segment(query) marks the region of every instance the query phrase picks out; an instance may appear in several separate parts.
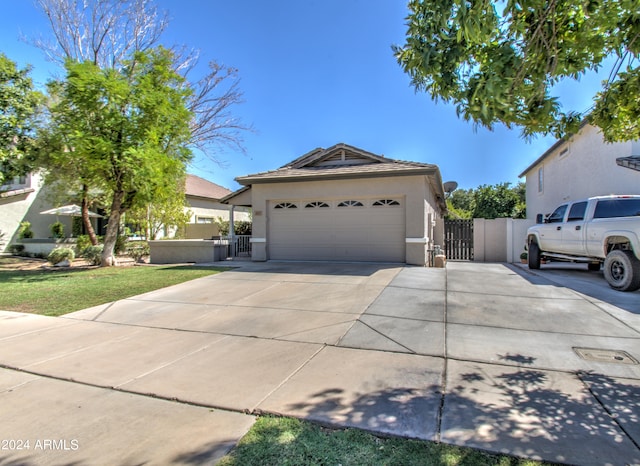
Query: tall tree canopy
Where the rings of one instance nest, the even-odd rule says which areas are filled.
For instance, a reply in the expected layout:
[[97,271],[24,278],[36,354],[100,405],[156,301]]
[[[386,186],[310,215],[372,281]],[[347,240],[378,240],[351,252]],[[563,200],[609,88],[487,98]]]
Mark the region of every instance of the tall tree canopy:
[[29,76],[30,68],[18,69],[17,64],[0,52],[0,186],[4,180],[23,173],[27,168],[24,163],[30,156],[30,151],[33,145],[39,107],[43,98],[42,94],[33,89],[33,82]]
[[475,189],[459,189],[453,192],[446,200],[450,218],[485,218],[489,219],[500,218],[526,218],[526,184],[521,182],[512,188],[509,182],[492,185],[482,185]]
[[[34,44],[43,49],[49,58],[65,67],[69,60],[82,63],[87,62],[102,70],[119,70],[136,60],[139,52],[147,52],[160,45],[162,35],[168,24],[166,14],[160,13],[152,0],[37,0],[38,5],[45,14],[51,27],[52,37],[33,40]],[[190,113],[188,145],[196,148],[216,163],[220,146],[243,150],[241,133],[249,128],[231,113],[233,106],[243,101],[236,70],[211,61],[208,72],[195,79],[190,79],[198,62],[198,52],[173,45],[170,49],[172,60],[171,67],[174,72],[184,78],[183,85],[189,89],[185,102]],[[91,176],[89,171],[74,170],[84,175],[75,179],[80,182],[78,192],[81,198],[83,222],[93,244],[98,243],[89,218],[89,206],[95,199],[92,193],[102,193],[101,180]],[[162,193],[156,190],[153,203],[154,211],[175,212],[176,206],[184,201],[184,188],[179,186],[182,178],[175,178],[166,184]],[[49,179],[67,183],[69,171],[61,166],[48,164]],[[136,209],[137,213],[149,211],[144,209]],[[92,118],[92,113],[86,113],[86,118]]]
[[[640,52],[640,8],[637,0],[508,0],[501,2],[486,0],[411,0],[409,4],[408,29],[405,45],[393,47],[398,62],[409,75],[416,90],[428,92],[434,100],[441,99],[455,104],[460,117],[491,129],[497,123],[520,127],[524,136],[540,133],[560,137],[576,130],[583,119],[601,128],[607,142],[640,139],[640,70],[637,59]],[[594,98],[594,107],[584,114],[576,110],[562,111],[557,97],[552,94],[553,86],[565,78],[578,79],[587,71],[599,69],[605,59],[611,56],[618,58],[601,90]]]
[[173,55],[167,49],[159,48],[143,52],[138,52],[119,69],[103,69],[90,62],[66,62],[67,76],[64,81],[50,83],[49,90],[55,104],[50,107],[50,126],[47,130],[46,165],[50,167],[76,167],[74,171],[87,185],[98,183],[110,194],[109,220],[105,237],[102,264],[111,266],[114,262],[113,254],[122,214],[132,208],[151,203],[158,191],[176,192],[176,181],[183,179],[191,153],[187,146],[191,136],[190,125],[192,115],[187,106],[191,91],[173,68]]
[[[63,66],[69,59],[80,62],[90,61],[102,69],[117,69],[126,61],[130,60],[139,51],[146,51],[161,45],[162,36],[169,23],[166,13],[159,12],[153,0],[36,0],[39,6],[46,16],[51,27],[52,37],[41,37],[34,40],[34,44],[42,49],[51,60]],[[196,79],[189,79],[198,65],[199,55],[197,50],[188,50],[182,46],[169,46],[173,56],[173,69],[186,79],[186,84],[192,91],[187,104],[194,117],[190,120],[191,138],[189,143],[217,162],[217,152],[224,146],[243,150],[242,133],[249,128],[231,113],[231,108],[242,101],[237,69],[211,61],[208,72]]]

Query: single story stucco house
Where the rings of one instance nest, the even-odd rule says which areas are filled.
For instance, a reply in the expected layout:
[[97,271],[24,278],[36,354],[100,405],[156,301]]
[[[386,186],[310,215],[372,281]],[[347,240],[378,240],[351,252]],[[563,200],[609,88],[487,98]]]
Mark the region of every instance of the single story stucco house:
[[253,212],[252,261],[282,260],[368,261],[405,263],[424,266],[429,264],[429,257],[435,245],[442,245],[444,235],[443,216],[446,212],[445,196],[440,172],[436,165],[390,159],[341,143],[327,149],[317,148],[275,170],[235,178],[244,187],[220,200],[235,206],[251,207]]

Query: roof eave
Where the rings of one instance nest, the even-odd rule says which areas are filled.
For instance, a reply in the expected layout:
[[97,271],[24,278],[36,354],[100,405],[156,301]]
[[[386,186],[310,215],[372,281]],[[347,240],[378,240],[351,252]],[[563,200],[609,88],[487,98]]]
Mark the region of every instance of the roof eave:
[[[246,185],[248,186],[244,186],[237,190],[220,199],[219,202],[223,204],[231,204],[231,200],[241,195],[247,191],[251,189],[251,185]],[[239,205],[251,207],[251,205],[243,204],[237,204]]]
[[279,183],[286,182],[323,181],[328,180],[351,179],[362,179],[401,176],[424,175],[431,175],[437,172],[437,168],[426,167],[424,168],[416,168],[387,171],[382,172],[356,173],[334,173],[311,175],[307,174],[274,176],[270,177],[257,177],[247,176],[234,179],[243,186],[249,186],[252,184]]
[[[569,141],[570,138],[577,133],[572,133],[558,140],[548,149],[521,173],[517,176],[520,178],[524,176],[536,166],[550,155],[557,149],[564,144]],[[578,131],[585,127],[588,123],[587,119],[584,119],[581,123],[579,127]]]

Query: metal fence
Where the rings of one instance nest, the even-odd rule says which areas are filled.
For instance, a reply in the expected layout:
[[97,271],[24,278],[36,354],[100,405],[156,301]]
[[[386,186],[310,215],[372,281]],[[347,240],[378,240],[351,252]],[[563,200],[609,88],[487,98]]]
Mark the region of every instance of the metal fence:
[[218,245],[226,246],[226,258],[245,257],[251,257],[251,235],[237,235],[233,236],[224,236],[214,237],[214,238]]

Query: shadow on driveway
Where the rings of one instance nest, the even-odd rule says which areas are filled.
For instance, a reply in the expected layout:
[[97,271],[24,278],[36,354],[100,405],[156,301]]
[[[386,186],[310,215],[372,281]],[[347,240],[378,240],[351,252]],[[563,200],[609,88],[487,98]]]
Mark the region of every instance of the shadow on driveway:
[[547,280],[597,300],[625,310],[631,313],[640,315],[640,290],[632,292],[621,292],[610,288],[605,279],[602,271],[596,272],[588,271],[586,264],[581,264],[558,262],[543,264],[539,270],[530,270],[526,265],[514,264],[507,264],[507,266],[521,275],[525,279],[534,284],[541,284],[540,280]]

